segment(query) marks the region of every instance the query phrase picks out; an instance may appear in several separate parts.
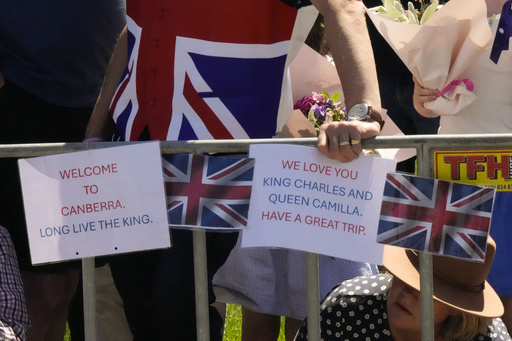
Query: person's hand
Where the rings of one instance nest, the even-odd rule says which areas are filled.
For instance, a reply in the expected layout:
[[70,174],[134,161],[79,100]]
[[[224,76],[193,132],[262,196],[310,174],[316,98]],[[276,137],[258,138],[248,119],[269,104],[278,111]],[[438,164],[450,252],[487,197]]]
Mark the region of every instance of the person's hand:
[[439,116],[431,110],[424,107],[425,103],[434,101],[437,97],[438,90],[425,88],[419,84],[415,77],[413,77],[414,85],[415,85],[414,90],[413,99],[414,107],[419,114],[425,117],[433,118]]
[[348,162],[358,158],[362,151],[361,140],[379,135],[380,131],[380,127],[379,123],[375,122],[349,121],[351,122],[342,121],[322,125],[319,130],[317,149],[331,159],[336,159],[342,162]]

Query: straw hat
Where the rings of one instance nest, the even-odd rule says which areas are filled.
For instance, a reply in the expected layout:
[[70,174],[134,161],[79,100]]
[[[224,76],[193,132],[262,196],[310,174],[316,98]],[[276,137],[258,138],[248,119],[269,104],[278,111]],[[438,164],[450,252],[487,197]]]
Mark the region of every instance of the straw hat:
[[[487,243],[485,262],[468,261],[458,258],[434,255],[432,256],[433,266],[433,291],[435,299],[458,310],[483,317],[498,317],[504,314],[504,309],[499,297],[486,280],[495,255],[496,243],[489,237]],[[391,273],[415,289],[420,290],[419,266],[418,253],[412,250],[385,245],[383,265]]]

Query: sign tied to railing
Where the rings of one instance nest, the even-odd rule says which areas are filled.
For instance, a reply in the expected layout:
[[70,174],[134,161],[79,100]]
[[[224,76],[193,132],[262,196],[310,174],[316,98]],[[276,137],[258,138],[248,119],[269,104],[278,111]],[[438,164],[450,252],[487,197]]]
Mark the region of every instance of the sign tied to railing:
[[158,141],[124,146],[19,160],[19,165],[32,263],[37,264],[143,250],[170,247],[170,242],[162,177],[162,165]]
[[348,164],[327,158],[313,147],[290,145],[251,145],[250,156],[256,160],[249,214],[249,228],[242,232],[242,247],[262,246],[287,248],[307,251],[357,261],[382,264],[383,245],[376,243],[380,207],[386,174],[394,170],[396,161],[377,157],[362,156]]

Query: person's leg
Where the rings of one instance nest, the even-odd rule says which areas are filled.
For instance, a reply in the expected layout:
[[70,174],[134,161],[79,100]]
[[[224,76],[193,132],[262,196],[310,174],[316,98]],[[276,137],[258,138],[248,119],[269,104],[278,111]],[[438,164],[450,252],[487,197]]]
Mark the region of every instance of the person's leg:
[[68,317],[67,319],[70,335],[73,341],[85,341],[84,313],[83,296],[83,284],[81,276],[80,276],[76,291],[70,303],[68,310]]
[[153,282],[156,267],[160,259],[162,250],[156,250],[145,252],[133,253],[111,257],[109,260],[110,267],[113,279],[120,296],[123,300],[124,309],[126,316],[134,341],[153,341],[157,340],[157,331],[156,324],[151,315],[152,308]]
[[280,330],[280,317],[278,316],[254,312],[246,308],[242,307],[242,341],[275,341],[278,339]]
[[[155,276],[154,297],[154,307],[153,318],[158,322],[160,334],[158,340],[196,341],[196,316],[194,283],[193,236],[191,231],[179,230],[172,230],[173,247],[163,251],[157,272]],[[215,301],[215,296],[212,287],[212,279],[214,274],[227,258],[237,239],[237,233],[217,233],[207,232],[207,256],[210,327],[210,341],[221,341],[224,321],[216,308],[212,305]]]
[[285,322],[285,335],[286,341],[293,341],[296,335],[296,334],[300,327],[303,321],[297,319],[286,317]]
[[133,339],[125,314],[124,309],[123,302],[114,284],[109,264],[107,264],[96,268],[95,272],[96,294],[96,307],[97,341],[127,341]]
[[62,341],[64,337],[68,310],[68,306],[75,292],[80,274],[80,270],[70,268],[67,272],[60,274],[53,274],[23,271],[21,272],[22,276],[29,315],[31,319],[31,327],[28,332],[27,341],[37,340],[54,341]]

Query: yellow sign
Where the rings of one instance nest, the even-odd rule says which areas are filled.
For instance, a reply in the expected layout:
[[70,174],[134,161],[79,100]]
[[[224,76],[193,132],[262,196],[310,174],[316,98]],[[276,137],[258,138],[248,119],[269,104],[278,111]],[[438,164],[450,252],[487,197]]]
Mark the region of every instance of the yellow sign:
[[439,179],[495,188],[498,191],[512,191],[512,151],[439,151],[434,153],[434,165],[435,177]]

